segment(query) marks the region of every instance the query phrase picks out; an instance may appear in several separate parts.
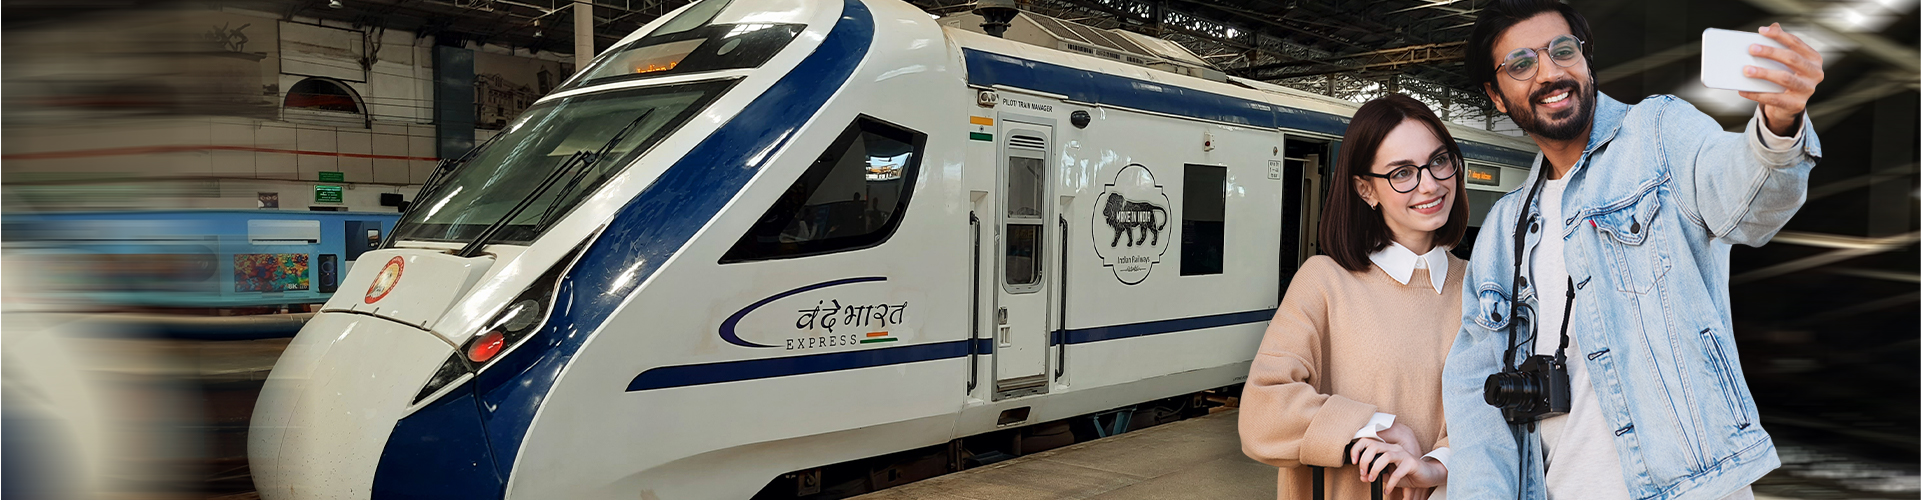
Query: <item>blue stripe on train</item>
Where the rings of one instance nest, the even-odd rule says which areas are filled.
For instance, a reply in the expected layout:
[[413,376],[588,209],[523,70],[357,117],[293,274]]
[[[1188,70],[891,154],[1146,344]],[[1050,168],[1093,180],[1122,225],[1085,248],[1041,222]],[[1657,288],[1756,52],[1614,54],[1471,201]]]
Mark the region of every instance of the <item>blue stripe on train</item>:
[[911,363],[967,356],[970,342],[965,340],[875,349],[870,349],[788,357],[720,362],[704,364],[658,367],[646,370],[635,377],[627,387],[627,391],[639,391],[817,373]]
[[1232,313],[1089,328],[1060,330],[1052,333],[1051,344],[1078,344],[1150,335],[1169,333],[1259,322],[1271,319],[1277,309],[1270,308],[1260,310]]
[[[895,347],[798,356],[658,367],[641,372],[628,384],[627,391],[639,391],[810,374],[966,357],[971,342],[974,354],[992,354],[993,339],[973,339]],[[1275,308],[1252,311],[1052,332],[1049,344],[1076,344],[1261,322],[1272,318]]]
[[[963,49],[969,84],[983,86],[1000,85],[1061,95],[1072,101],[1115,106],[1185,117],[1270,128],[1284,128],[1317,132],[1337,136],[1343,136],[1350,119],[1337,115],[1300,109],[1161,83],[1118,76],[972,49]],[[1535,154],[1509,148],[1461,140],[1463,154],[1472,159],[1521,166],[1530,166]]]
[[[406,497],[421,487],[475,479],[470,473],[439,467],[444,463],[495,464],[497,478],[506,480],[533,418],[558,377],[588,337],[668,258],[681,249],[773,156],[756,153],[779,150],[835,94],[867,54],[874,35],[872,15],[860,0],[844,0],[843,14],[819,46],[797,66],[679,160],[633,200],[623,206],[564,277],[545,327],[471,382],[473,394],[464,388],[400,421],[389,440],[376,473],[374,497]],[[434,424],[459,424],[474,417],[466,412],[477,412],[487,448],[437,447],[433,443],[478,440],[476,432],[447,434]],[[504,496],[504,481],[492,491],[494,497]],[[470,400],[472,407],[440,404]]]

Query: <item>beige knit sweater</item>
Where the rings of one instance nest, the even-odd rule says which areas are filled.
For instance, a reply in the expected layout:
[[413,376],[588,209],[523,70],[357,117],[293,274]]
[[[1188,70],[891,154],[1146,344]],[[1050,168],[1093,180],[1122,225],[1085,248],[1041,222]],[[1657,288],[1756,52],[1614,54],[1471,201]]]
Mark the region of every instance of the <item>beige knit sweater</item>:
[[1278,496],[1282,499],[1312,499],[1313,470],[1305,465],[1326,466],[1328,499],[1368,499],[1369,487],[1341,454],[1354,435],[1377,411],[1396,415],[1395,423],[1409,426],[1421,442],[1420,455],[1447,444],[1441,397],[1441,377],[1444,360],[1460,327],[1462,283],[1466,262],[1449,255],[1448,275],[1440,295],[1431,286],[1427,269],[1416,269],[1405,286],[1374,265],[1364,272],[1348,272],[1327,256],[1312,256],[1295,276],[1264,337],[1244,388],[1238,428],[1245,455],[1280,468]]

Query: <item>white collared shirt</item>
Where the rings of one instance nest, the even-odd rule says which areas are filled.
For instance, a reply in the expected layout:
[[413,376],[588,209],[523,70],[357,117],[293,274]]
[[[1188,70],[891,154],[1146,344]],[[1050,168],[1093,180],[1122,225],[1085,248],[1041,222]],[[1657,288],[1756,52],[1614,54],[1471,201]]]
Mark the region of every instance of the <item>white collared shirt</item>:
[[[1370,255],[1368,259],[1400,284],[1407,285],[1415,269],[1429,269],[1429,282],[1437,294],[1442,293],[1448,273],[1448,247],[1435,246],[1426,254],[1417,255],[1397,242],[1390,241],[1388,246]],[[1367,438],[1379,439],[1378,432],[1390,428],[1396,417],[1392,414],[1376,412],[1364,426],[1354,434],[1354,439]],[[1451,450],[1445,446],[1427,453],[1422,457],[1432,457],[1445,466],[1451,458]]]
[[1370,255],[1369,259],[1400,284],[1407,285],[1415,269],[1428,269],[1430,282],[1437,294],[1442,293],[1448,273],[1448,247],[1436,246],[1425,254],[1417,255],[1399,243],[1390,241],[1388,246]]

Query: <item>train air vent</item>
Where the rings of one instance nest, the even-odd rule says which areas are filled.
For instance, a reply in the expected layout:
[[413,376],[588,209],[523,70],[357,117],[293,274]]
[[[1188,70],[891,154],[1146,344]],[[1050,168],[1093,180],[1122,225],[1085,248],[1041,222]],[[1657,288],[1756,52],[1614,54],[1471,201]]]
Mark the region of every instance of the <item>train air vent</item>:
[[1039,137],[1022,135],[1011,135],[1009,141],[1009,146],[1046,150],[1046,145],[1045,139]]

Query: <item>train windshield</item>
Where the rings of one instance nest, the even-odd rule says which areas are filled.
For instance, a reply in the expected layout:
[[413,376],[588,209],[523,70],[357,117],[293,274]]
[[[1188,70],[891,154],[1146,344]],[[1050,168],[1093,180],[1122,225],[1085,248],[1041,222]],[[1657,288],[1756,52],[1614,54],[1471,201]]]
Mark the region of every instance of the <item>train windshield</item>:
[[[676,130],[732,84],[731,80],[631,89],[574,96],[536,105],[452,171],[418,198],[418,207],[411,209],[395,229],[396,240],[471,242],[497,222],[502,226],[488,241],[492,243],[527,243],[666,136]],[[546,189],[534,194],[537,186],[563,168],[560,178]],[[527,207],[514,211],[525,200]]]
[[665,34],[654,34],[613,50],[608,54],[595,60],[590,67],[561,86],[560,91],[620,81],[716,70],[759,67],[782,49],[802,31],[805,25],[793,24],[752,23],[705,25]]

